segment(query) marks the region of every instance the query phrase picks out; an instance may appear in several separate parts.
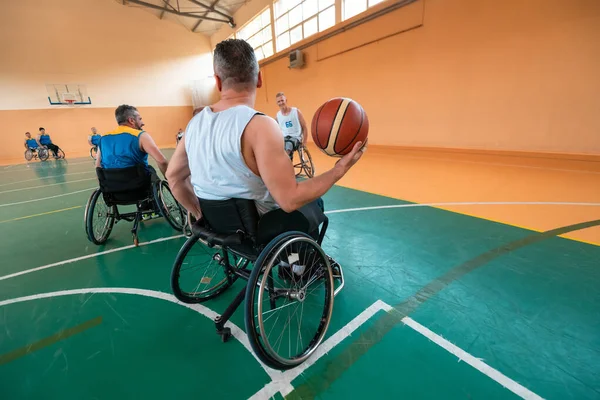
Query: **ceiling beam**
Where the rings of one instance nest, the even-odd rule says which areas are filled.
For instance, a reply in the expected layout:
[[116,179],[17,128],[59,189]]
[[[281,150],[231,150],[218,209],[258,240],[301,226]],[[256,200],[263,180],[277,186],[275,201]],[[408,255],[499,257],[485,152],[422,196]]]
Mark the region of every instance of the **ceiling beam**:
[[209,20],[211,21],[227,23],[231,25],[233,23],[233,19],[229,16],[227,20],[197,15],[193,13],[182,12],[153,4],[149,3],[139,0],[126,0],[130,3],[136,4],[161,11],[170,13],[181,16],[186,17],[202,20]]
[[232,17],[225,13],[219,11],[215,9],[214,5],[209,6],[197,0],[187,0],[197,5],[206,9],[210,12],[212,12],[220,15],[224,17],[229,19],[229,21],[233,23],[233,17]]
[[[192,32],[195,32],[198,27],[202,22],[202,20],[199,20],[196,24],[192,29]],[[218,4],[220,0],[213,0],[213,3],[211,4],[211,8],[213,8]],[[207,12],[204,12],[203,16],[208,16],[206,15],[210,12],[209,11],[205,11]],[[235,27],[235,22],[234,25],[233,27]]]

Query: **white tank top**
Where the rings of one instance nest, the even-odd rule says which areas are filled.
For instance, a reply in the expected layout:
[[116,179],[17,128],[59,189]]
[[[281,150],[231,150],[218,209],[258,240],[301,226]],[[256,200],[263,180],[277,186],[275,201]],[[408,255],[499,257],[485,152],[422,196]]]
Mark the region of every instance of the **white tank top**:
[[249,107],[241,105],[219,112],[214,112],[208,106],[191,119],[186,129],[185,144],[191,176],[191,181],[195,194],[200,198],[208,200],[225,200],[233,198],[238,198],[255,200],[259,215],[278,207],[261,178],[252,172],[247,166],[243,158],[241,147],[241,136],[250,120],[256,115],[264,115]]
[[300,139],[302,138],[301,126],[299,121],[297,108],[292,107],[290,113],[286,116],[282,114],[281,109],[277,114],[277,120],[284,137],[289,136],[294,137]]

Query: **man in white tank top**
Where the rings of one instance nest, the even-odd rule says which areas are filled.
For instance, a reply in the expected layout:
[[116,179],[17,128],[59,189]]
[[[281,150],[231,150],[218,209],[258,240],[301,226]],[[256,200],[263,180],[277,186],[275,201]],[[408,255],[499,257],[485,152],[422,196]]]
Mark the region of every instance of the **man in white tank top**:
[[278,125],[274,119],[254,110],[256,92],[262,85],[262,78],[253,48],[247,42],[237,39],[229,39],[218,44],[214,51],[213,63],[217,88],[222,98],[216,103],[206,107],[192,118],[170,162],[166,176],[173,194],[182,206],[197,219],[202,218],[199,199],[212,200],[225,200],[233,198],[250,199],[254,200],[260,215],[277,208],[289,213],[316,204],[322,204],[321,198],[362,156],[362,143],[357,143],[350,153],[340,159],[333,168],[316,177],[300,182],[296,181],[294,170],[284,150],[284,140]]
[[280,109],[277,114],[276,118],[284,137],[284,143],[285,149],[291,160],[293,157],[293,151],[297,150],[301,142],[302,143],[307,144],[307,139],[308,131],[304,117],[300,110],[295,107],[289,107],[287,103],[287,98],[283,92],[279,92],[276,96],[277,103]]

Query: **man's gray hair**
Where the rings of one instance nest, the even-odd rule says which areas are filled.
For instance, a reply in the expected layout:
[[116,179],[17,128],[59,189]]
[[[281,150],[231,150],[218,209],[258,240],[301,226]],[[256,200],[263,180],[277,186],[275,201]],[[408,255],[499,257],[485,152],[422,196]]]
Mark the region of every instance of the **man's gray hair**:
[[119,125],[123,124],[127,122],[129,118],[135,118],[135,114],[138,110],[134,107],[129,105],[120,105],[115,111],[115,116],[116,120]]
[[215,73],[221,80],[224,87],[238,89],[245,88],[249,89],[255,86],[258,79],[259,67],[254,50],[250,44],[243,40],[239,39],[228,39],[217,44],[214,53],[213,61]]

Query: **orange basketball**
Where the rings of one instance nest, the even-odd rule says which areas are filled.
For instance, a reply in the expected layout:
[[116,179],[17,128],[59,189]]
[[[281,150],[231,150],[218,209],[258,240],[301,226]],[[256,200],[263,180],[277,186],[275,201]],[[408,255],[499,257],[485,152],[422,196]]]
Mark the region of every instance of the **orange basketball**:
[[311,127],[313,141],[325,154],[335,157],[340,157],[350,152],[355,144],[360,141],[364,144],[368,136],[369,124],[368,117],[361,105],[352,99],[346,98],[335,98],[329,100],[322,105],[315,113],[312,120]]

